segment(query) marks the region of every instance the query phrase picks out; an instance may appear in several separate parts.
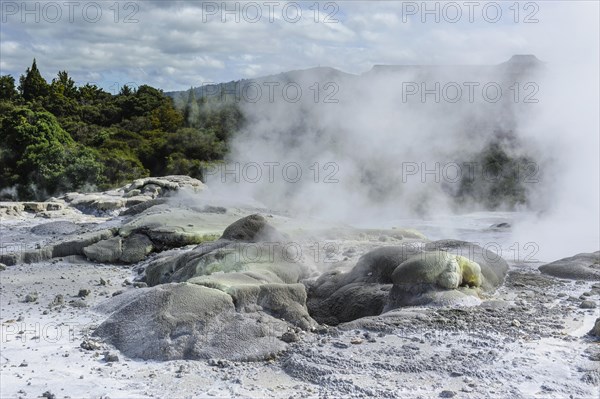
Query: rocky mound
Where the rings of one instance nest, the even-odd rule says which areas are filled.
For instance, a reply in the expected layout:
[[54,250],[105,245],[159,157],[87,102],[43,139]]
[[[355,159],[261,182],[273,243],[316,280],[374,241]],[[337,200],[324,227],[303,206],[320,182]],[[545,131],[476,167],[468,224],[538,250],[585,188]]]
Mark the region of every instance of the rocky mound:
[[[95,331],[96,335],[106,340],[131,357],[159,360],[221,358],[232,360],[256,360],[269,358],[285,348],[285,343],[278,338],[294,328],[309,329],[317,324],[309,315],[306,305],[307,294],[304,285],[298,282],[308,275],[309,268],[299,259],[260,240],[286,237],[271,226],[259,215],[250,215],[230,225],[217,242],[201,245],[188,252],[160,257],[146,268],[146,281],[152,288],[142,290],[133,297],[113,299],[102,309],[112,315]],[[271,252],[261,252],[270,248]]]
[[334,325],[368,316],[375,316],[387,311],[404,306],[427,305],[461,305],[478,303],[480,294],[492,291],[501,284],[508,270],[508,264],[499,256],[476,245],[461,241],[443,240],[420,245],[415,244],[380,248],[363,255],[353,269],[347,273],[331,272],[323,274],[315,281],[309,284],[309,299],[307,303],[310,313],[318,322]]
[[83,228],[82,226],[73,222],[67,221],[58,221],[54,222],[50,222],[38,225],[31,228],[30,232],[35,235],[42,236],[46,236],[67,235],[75,233]]
[[227,240],[233,240],[250,242],[271,241],[277,241],[281,242],[289,238],[280,233],[267,223],[265,218],[258,214],[254,214],[239,220],[226,228],[223,233],[221,238]]
[[94,335],[99,337],[112,344],[128,356],[135,358],[159,360],[224,358],[230,360],[249,361],[266,359],[274,356],[285,348],[285,343],[276,338],[287,331],[287,324],[278,319],[256,312],[249,313],[236,311],[232,297],[219,290],[192,284],[183,283],[179,284],[167,284],[152,288],[138,290],[127,298],[115,298],[111,306],[105,305],[104,309],[113,314],[95,330]]
[[564,258],[548,264],[539,267],[540,272],[552,276],[561,278],[577,280],[587,280],[600,281],[600,250],[593,253],[581,253],[572,257]]
[[36,235],[53,236],[55,240],[42,248],[0,255],[0,261],[8,265],[37,262],[53,258],[74,255],[82,255],[95,262],[104,263],[119,263],[130,264],[142,261],[151,253],[216,240],[222,233],[227,221],[237,216],[224,213],[217,213],[210,210],[189,208],[181,206],[175,207],[165,204],[152,206],[138,214],[124,220],[118,219],[85,227],[69,222],[53,222],[35,227],[31,232]]
[[26,213],[29,213],[48,218],[55,217],[62,215],[65,207],[64,203],[56,201],[48,201],[46,202],[0,202],[0,217],[9,218],[17,218]]
[[152,288],[133,291],[136,295],[126,298],[128,303],[123,303],[123,298],[116,298],[112,307],[105,305],[104,309],[113,314],[95,330],[94,335],[99,337],[112,344],[128,356],[135,358],[159,360],[194,359],[208,359],[212,358],[245,361],[262,360],[272,357],[285,348],[285,343],[277,338],[287,331],[287,324],[275,318],[256,312],[237,312],[231,296],[219,290],[193,284],[183,283],[179,284],[167,284]]
[[205,186],[201,181],[187,176],[165,176],[163,177],[152,177],[139,179],[128,185],[118,189],[99,193],[69,193],[58,198],[57,200],[77,209],[84,213],[98,215],[116,215],[122,213],[130,213],[132,208],[135,213],[143,211],[149,207],[161,203],[165,202],[160,200],[182,189],[187,189],[197,192],[204,190]]

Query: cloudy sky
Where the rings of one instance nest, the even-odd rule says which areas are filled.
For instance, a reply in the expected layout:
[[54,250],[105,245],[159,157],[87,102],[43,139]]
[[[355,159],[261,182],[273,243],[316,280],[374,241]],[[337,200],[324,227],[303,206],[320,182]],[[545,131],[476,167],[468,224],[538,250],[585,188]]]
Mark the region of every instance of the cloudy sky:
[[352,73],[364,73],[375,64],[494,64],[507,60],[512,54],[534,54],[544,61],[572,59],[598,62],[598,1],[567,1],[503,2],[427,2],[427,10],[421,2],[382,1],[302,2],[265,1],[249,2],[209,2],[107,1],[35,2],[3,1],[1,5],[0,73],[19,77],[35,57],[45,77],[50,80],[60,70],[68,70],[78,83],[93,82],[112,92],[124,84],[149,84],[166,90],[180,90],[210,82],[228,81],[318,66],[330,66]]

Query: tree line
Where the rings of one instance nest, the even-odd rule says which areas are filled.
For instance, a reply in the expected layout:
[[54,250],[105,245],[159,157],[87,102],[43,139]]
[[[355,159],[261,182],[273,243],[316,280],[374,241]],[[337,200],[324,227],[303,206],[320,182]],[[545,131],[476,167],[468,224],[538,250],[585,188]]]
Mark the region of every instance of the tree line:
[[202,171],[206,164],[224,159],[230,137],[241,128],[245,118],[235,103],[218,103],[206,98],[195,99],[193,88],[189,90],[187,98],[176,102],[160,90],[144,84],[135,89],[125,85],[118,94],[113,95],[92,84],[77,86],[66,71],[60,71],[50,83],[43,78],[34,59],[32,64],[19,79],[18,85],[11,75],[0,76],[0,199],[42,200],[54,195],[71,191],[103,190],[122,185],[140,177],[183,174],[202,179]]

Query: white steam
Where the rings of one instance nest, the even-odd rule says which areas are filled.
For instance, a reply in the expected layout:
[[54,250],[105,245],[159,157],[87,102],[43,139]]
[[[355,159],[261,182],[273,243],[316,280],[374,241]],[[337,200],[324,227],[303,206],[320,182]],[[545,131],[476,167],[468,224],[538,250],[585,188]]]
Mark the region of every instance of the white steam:
[[[232,189],[231,195],[248,194],[272,208],[288,210],[297,216],[317,216],[324,219],[360,223],[370,219],[373,225],[389,219],[415,215],[448,213],[457,206],[450,196],[457,191],[461,176],[474,174],[476,179],[482,178],[478,165],[465,165],[502,132],[512,133],[516,128],[515,120],[523,110],[516,107],[509,92],[503,67],[466,67],[441,69],[424,68],[380,69],[358,76],[317,69],[294,74],[293,84],[302,90],[303,96],[297,103],[276,95],[272,102],[265,94],[258,103],[243,104],[248,121],[245,128],[233,141],[229,162],[210,177],[209,186],[224,186]],[[485,84],[502,85],[504,93],[498,102],[489,101],[495,90],[483,91]],[[322,90],[318,99],[312,86]]]
[[[510,74],[500,67],[421,69],[406,68],[399,71],[350,75],[324,68],[290,74],[264,80],[278,83],[271,102],[264,81],[258,83],[263,90],[260,102],[243,105],[248,122],[244,130],[233,140],[227,166],[209,176],[208,185],[218,195],[235,198],[252,198],[270,208],[288,211],[298,217],[316,217],[327,220],[376,226],[392,219],[425,215],[432,216],[477,209],[478,204],[457,205],[452,196],[459,185],[451,180],[457,171],[452,165],[471,160],[500,133],[514,137],[515,146],[510,148],[511,155],[531,155],[539,167],[539,182],[528,182],[531,216],[515,222],[513,239],[522,247],[529,241],[539,246],[538,260],[550,260],[584,251],[596,251],[600,246],[598,84],[598,4],[557,8],[552,4],[544,16],[543,24],[524,28],[525,42],[516,42],[514,53],[535,53],[546,65],[535,75]],[[405,101],[407,84],[424,82],[431,88],[433,84],[456,83],[463,88],[461,101],[453,103],[444,98],[437,102],[430,95],[422,103],[418,94]],[[481,87],[488,82],[500,84],[504,90],[502,100],[494,104],[484,100]],[[296,103],[285,98],[281,90],[288,81],[302,89],[302,99]],[[534,96],[540,101],[536,104],[523,104],[524,96],[532,92],[522,85],[533,80],[539,90]],[[476,82],[475,101],[469,102],[464,82]],[[519,83],[519,103],[514,103],[514,92],[508,88]],[[338,103],[326,103],[327,95]]]
[[514,240],[520,243],[535,242],[540,250],[538,259],[549,261],[581,252],[593,252],[600,249],[600,178],[599,71],[599,50],[598,3],[593,2],[585,7],[574,8],[549,23],[560,24],[569,29],[560,29],[545,38],[555,49],[547,56],[552,67],[540,84],[544,91],[540,101],[540,113],[537,117],[523,123],[527,135],[543,145],[540,149],[546,152],[546,158],[551,168],[541,181],[536,205],[546,210],[515,225]]

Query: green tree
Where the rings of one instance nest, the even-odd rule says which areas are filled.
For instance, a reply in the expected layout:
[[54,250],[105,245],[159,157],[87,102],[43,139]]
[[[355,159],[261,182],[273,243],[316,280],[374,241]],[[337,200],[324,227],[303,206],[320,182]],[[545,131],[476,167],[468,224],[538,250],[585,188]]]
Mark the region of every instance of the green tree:
[[43,199],[47,196],[67,190],[79,189],[78,185],[85,183],[94,185],[102,168],[89,153],[75,143],[69,134],[62,129],[54,116],[46,111],[37,112],[25,107],[16,107],[0,120],[0,144],[2,148],[0,162],[2,169],[0,180],[2,186],[17,186],[20,198],[35,199]]
[[120,96],[129,96],[133,94],[133,90],[127,85],[124,85],[121,89],[119,93]]
[[25,75],[21,75],[19,90],[21,94],[26,101],[31,101],[41,97],[46,97],[49,93],[49,86],[45,79],[41,75],[40,71],[38,70],[35,58],[34,59],[31,67],[27,69]]
[[243,122],[242,114],[236,104],[207,100],[204,96],[197,101],[193,88],[174,104],[174,100],[160,90],[144,84],[135,90],[125,84],[117,95],[113,95],[92,84],[78,87],[66,71],[60,71],[49,85],[43,78],[34,59],[32,64],[20,78],[18,91],[15,90],[15,78],[0,75],[0,190],[16,186],[20,199],[43,199],[66,191],[91,189],[95,186],[105,189],[125,184],[134,179],[151,175],[156,176],[175,173],[201,178],[203,165],[223,159],[229,138],[237,131]]
[[54,93],[59,93],[68,98],[76,99],[77,95],[77,88],[74,81],[69,77],[67,71],[59,71],[56,78],[53,79],[51,84]]
[[183,121],[183,117],[180,112],[175,109],[171,101],[166,101],[165,103],[151,111],[150,118],[151,123],[153,128],[163,130],[167,132],[175,132],[182,125]]
[[77,93],[77,89],[73,80],[68,75],[67,71],[61,71],[56,78],[53,79],[49,88],[49,95],[45,97],[43,102],[44,108],[48,110],[57,117],[64,117],[78,113]]
[[96,104],[106,101],[111,97],[110,93],[106,92],[94,84],[87,83],[86,85],[79,87],[77,97],[80,103],[85,105]]
[[12,100],[16,98],[18,94],[15,87],[15,80],[12,76],[8,75],[0,76],[0,100]]

